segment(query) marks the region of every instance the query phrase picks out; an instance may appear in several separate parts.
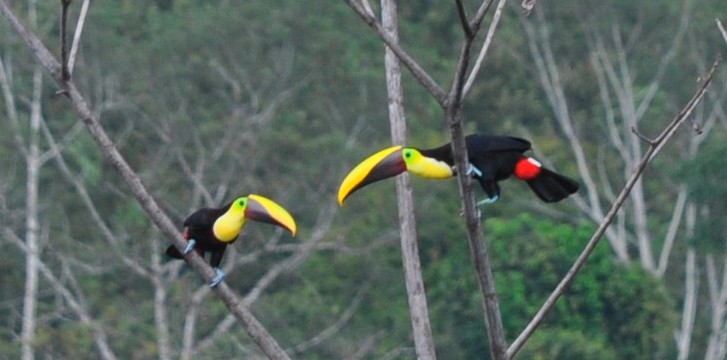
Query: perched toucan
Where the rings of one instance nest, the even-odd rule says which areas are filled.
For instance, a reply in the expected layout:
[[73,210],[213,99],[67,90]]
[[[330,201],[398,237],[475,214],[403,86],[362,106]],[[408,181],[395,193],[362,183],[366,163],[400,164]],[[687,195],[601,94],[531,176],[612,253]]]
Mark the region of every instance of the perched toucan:
[[194,249],[203,257],[207,252],[211,253],[210,264],[215,270],[217,274],[210,285],[214,287],[220,283],[225,275],[219,266],[227,246],[235,241],[245,225],[247,219],[277,225],[287,230],[294,236],[297,230],[297,226],[292,216],[283,207],[269,199],[259,195],[251,194],[247,196],[239,197],[220,208],[203,208],[190,215],[184,222],[184,237],[189,243],[182,254],[173,245],[166,249],[166,255],[179,260]]
[[[466,136],[466,144],[468,155],[468,174],[478,181],[489,198],[477,204],[492,203],[499,199],[500,193],[498,182],[513,176],[526,182],[539,198],[546,202],[557,202],[576,192],[579,186],[576,181],[547,169],[538,161],[523,154],[532,147],[529,141],[519,138],[507,136],[494,136],[478,134],[474,134]],[[338,195],[338,201],[341,206],[348,196],[357,190],[371,183],[397,175],[405,171],[422,177],[436,179],[450,178],[455,175],[454,162],[451,145],[449,143],[433,149],[419,149],[411,147],[395,146],[377,152],[356,166],[346,177],[341,184]]]

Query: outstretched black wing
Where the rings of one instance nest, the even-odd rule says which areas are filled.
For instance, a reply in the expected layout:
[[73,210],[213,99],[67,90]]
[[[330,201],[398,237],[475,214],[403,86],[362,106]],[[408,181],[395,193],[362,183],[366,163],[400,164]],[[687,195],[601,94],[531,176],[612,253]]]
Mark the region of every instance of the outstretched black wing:
[[521,153],[531,149],[531,143],[524,139],[508,136],[494,136],[479,134],[474,134],[466,136],[466,143],[469,156],[471,158],[490,153],[508,151],[520,152]]
[[[481,163],[487,159],[491,158],[494,153],[507,152],[522,153],[530,149],[531,145],[529,141],[519,138],[507,136],[494,136],[479,134],[472,134],[465,137],[469,159],[471,163]],[[423,155],[429,157],[445,162],[451,166],[454,166],[453,153],[452,155],[451,143],[446,144],[436,148],[419,150]]]

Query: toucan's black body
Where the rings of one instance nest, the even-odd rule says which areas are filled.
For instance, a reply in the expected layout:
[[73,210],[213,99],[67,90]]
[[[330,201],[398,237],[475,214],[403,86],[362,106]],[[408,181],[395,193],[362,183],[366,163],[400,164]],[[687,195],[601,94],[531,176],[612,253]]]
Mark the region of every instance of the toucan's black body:
[[[474,134],[465,137],[469,163],[480,170],[481,174],[472,174],[490,198],[499,197],[500,191],[498,181],[504,180],[513,175],[517,164],[525,158],[523,153],[532,148],[529,141],[519,138],[507,136],[494,136],[478,134]],[[535,177],[525,181],[539,198],[546,202],[557,202],[577,191],[579,186],[577,182],[545,168],[541,168],[539,174]],[[451,144],[448,143],[437,148],[420,150],[421,154],[444,162],[453,167],[454,163]]]
[[[196,245],[194,249],[203,257],[207,252],[211,253],[210,266],[217,268],[221,262],[224,253],[228,244],[221,241],[216,238],[212,229],[215,221],[226,212],[228,211],[232,203],[231,202],[220,208],[203,208],[190,215],[184,222],[185,231],[184,236],[186,240],[192,239],[196,240]],[[183,255],[174,245],[167,247],[166,254],[174,259],[183,259]]]
[[185,228],[184,237],[187,242],[187,246],[182,253],[174,246],[170,246],[165,253],[172,258],[181,259],[194,249],[203,257],[207,252],[211,253],[210,263],[217,273],[211,284],[214,288],[226,275],[219,268],[226,247],[236,241],[247,220],[251,220],[276,225],[287,230],[294,236],[297,230],[297,226],[293,218],[283,207],[271,200],[262,196],[253,194],[247,196],[239,197],[220,208],[203,208],[194,212],[182,223]]

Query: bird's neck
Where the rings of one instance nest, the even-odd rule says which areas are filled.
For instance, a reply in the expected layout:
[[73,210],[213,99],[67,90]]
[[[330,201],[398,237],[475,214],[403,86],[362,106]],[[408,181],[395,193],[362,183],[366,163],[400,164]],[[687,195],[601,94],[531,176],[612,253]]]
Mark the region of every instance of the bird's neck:
[[216,220],[213,226],[213,232],[215,237],[222,242],[231,242],[236,239],[245,223],[244,213],[229,210]]
[[419,149],[420,153],[425,156],[431,158],[447,163],[450,167],[454,167],[454,161],[452,153],[451,144],[446,144],[439,147],[430,149]]

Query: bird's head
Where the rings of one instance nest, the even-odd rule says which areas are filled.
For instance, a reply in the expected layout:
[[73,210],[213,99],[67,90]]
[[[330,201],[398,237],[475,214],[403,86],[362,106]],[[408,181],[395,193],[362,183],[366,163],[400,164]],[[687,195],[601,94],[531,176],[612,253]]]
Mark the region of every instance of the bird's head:
[[250,195],[236,198],[230,205],[227,211],[214,222],[213,231],[217,238],[223,241],[234,241],[245,224],[246,219],[272,224],[283,228],[287,230],[294,236],[297,231],[297,226],[293,218],[287,210],[280,205],[269,199],[259,195],[251,194]]
[[372,155],[357,165],[346,177],[339,188],[338,201],[341,206],[347,197],[357,190],[374,182],[395,176],[405,171],[418,176],[434,179],[450,178],[454,174],[451,166],[444,162],[424,155],[417,148],[398,146],[393,146],[380,151]]

